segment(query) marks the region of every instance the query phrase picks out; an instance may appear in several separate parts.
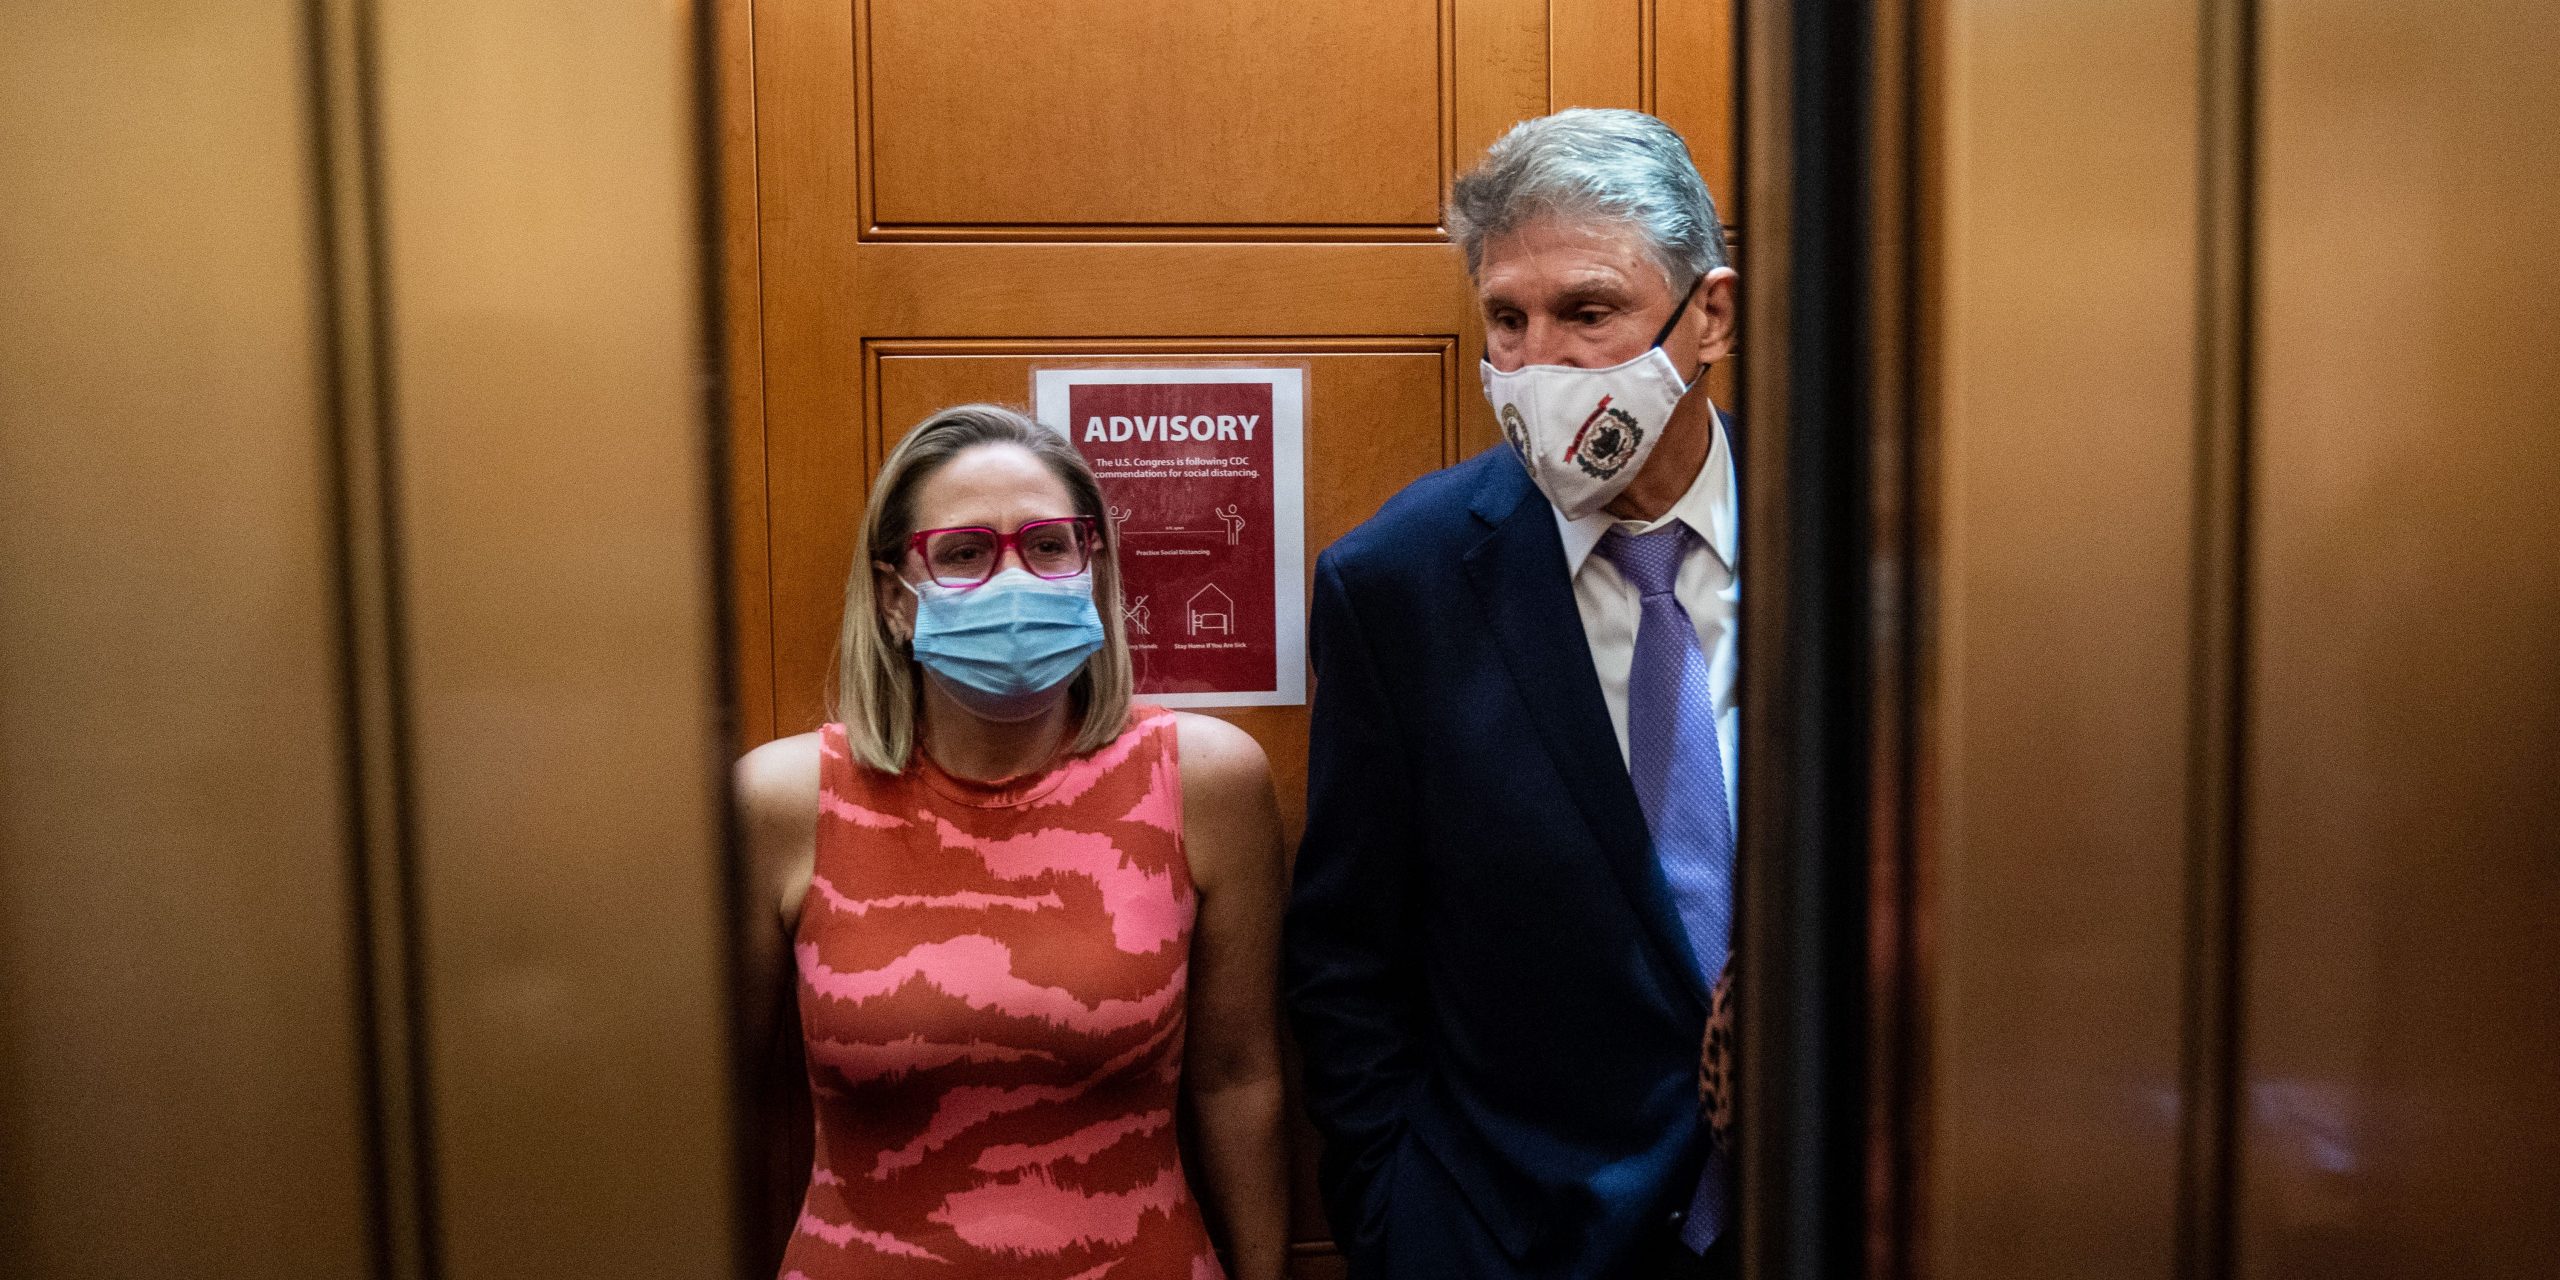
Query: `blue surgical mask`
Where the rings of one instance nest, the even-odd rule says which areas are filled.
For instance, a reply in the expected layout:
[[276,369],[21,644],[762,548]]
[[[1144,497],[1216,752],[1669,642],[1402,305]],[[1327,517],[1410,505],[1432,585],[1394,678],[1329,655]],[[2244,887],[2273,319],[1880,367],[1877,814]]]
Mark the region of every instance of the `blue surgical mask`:
[[916,658],[966,709],[988,720],[1010,723],[1033,718],[1065,695],[1069,682],[1104,641],[1103,627],[1094,601],[1091,569],[1068,578],[1046,580],[1012,567],[973,588],[947,588],[931,582],[908,584],[918,600],[912,649]]

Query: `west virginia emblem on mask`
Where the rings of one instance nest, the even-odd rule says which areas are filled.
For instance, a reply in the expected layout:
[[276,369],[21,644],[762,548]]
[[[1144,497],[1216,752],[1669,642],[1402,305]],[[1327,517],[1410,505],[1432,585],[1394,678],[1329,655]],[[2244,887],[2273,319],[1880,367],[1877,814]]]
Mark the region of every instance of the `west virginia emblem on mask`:
[[1586,474],[1603,481],[1612,480],[1640,455],[1646,432],[1630,413],[1611,406],[1605,395],[1590,418],[1585,421],[1571,451],[1575,461]]

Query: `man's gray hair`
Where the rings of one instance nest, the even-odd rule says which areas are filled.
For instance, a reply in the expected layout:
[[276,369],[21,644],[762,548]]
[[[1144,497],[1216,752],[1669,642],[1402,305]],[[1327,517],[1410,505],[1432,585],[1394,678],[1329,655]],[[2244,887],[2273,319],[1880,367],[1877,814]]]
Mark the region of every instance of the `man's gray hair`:
[[1680,136],[1658,118],[1632,110],[1577,108],[1522,122],[1493,144],[1477,167],[1457,180],[1451,192],[1450,231],[1463,251],[1469,276],[1478,274],[1485,241],[1542,218],[1617,222],[1636,230],[1676,291],[1727,262],[1722,229],[1709,192]]

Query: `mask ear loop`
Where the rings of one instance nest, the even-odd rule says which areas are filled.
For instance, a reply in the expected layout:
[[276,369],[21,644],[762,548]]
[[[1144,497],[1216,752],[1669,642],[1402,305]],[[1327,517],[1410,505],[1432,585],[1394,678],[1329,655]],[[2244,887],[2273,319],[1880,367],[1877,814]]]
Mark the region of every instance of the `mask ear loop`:
[[[1682,297],[1681,301],[1673,310],[1656,336],[1649,349],[1659,349],[1668,338],[1685,314],[1703,283],[1705,273],[1701,273]],[[1703,381],[1709,366],[1703,361],[1696,373],[1687,379],[1683,394]]]
[[1684,294],[1650,344],[1651,347],[1660,347],[1668,338],[1686,312],[1703,283],[1705,273],[1701,273]]
[[[874,559],[875,570],[889,574],[908,594],[920,611],[923,601],[922,596],[914,584],[907,581],[897,566]],[[889,633],[902,650],[912,650],[915,623],[912,618],[903,626],[899,625],[895,616],[886,618]]]

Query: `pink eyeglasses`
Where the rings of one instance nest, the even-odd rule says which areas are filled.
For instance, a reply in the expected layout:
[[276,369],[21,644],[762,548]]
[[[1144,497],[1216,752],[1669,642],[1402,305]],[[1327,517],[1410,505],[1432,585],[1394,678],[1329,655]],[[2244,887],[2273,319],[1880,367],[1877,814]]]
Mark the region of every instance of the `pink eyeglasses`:
[[1090,565],[1092,548],[1098,540],[1093,517],[1079,516],[1028,521],[1009,534],[982,525],[929,529],[909,535],[907,549],[920,558],[929,577],[939,586],[965,589],[983,584],[997,572],[1008,549],[1016,551],[1025,570],[1042,579],[1062,579],[1081,573]]

